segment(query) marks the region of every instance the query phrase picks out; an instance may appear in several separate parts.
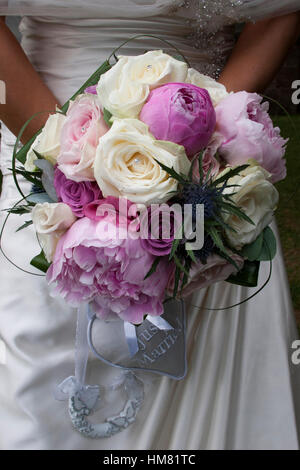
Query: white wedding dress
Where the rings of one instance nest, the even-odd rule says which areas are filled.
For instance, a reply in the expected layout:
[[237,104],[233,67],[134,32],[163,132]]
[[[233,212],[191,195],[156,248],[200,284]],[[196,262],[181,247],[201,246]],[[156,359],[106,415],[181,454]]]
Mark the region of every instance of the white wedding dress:
[[[216,308],[237,303],[254,291],[222,282],[196,293],[187,302],[187,340],[188,374],[182,382],[157,376],[155,380],[146,381],[145,400],[135,422],[124,431],[108,439],[94,440],[85,438],[72,428],[68,415],[67,404],[54,399],[54,387],[67,376],[73,374],[76,313],[60,300],[50,297],[45,278],[22,273],[0,256],[0,340],[6,344],[6,358],[0,366],[0,449],[279,449],[298,449],[300,431],[300,367],[292,364],[292,343],[298,338],[282,256],[280,249],[273,264],[273,277],[266,288],[252,300],[235,309],[212,312],[200,307]],[[197,69],[212,74],[221,68],[233,43],[230,24],[248,18],[259,18],[298,9],[299,1],[260,0],[238,1],[104,0],[0,1],[0,15],[23,15],[20,27],[23,47],[38,72],[61,102],[66,101],[122,40],[139,33],[152,33],[177,45]],[[28,262],[39,250],[32,229],[14,233],[23,220],[21,216],[11,216],[4,235],[3,247],[8,256],[23,268],[35,272]],[[1,168],[4,175],[0,209],[9,208],[19,198],[10,171],[14,136],[3,126],[1,146]],[[90,358],[88,383],[105,385],[119,372],[94,359]],[[148,38],[128,44],[122,52],[127,55],[162,46],[160,42]],[[117,412],[121,409],[119,391],[107,393],[107,407]],[[260,284],[268,277],[268,263],[261,263]],[[213,36],[207,34],[213,26],[221,31]],[[1,212],[1,225],[6,214]]]

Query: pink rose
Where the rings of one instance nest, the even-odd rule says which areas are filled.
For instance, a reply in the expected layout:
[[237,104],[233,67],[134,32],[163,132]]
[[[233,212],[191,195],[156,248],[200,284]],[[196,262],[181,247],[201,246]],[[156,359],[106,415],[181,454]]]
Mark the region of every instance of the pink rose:
[[92,94],[97,95],[97,85],[93,85],[88,87],[84,90],[84,93],[88,94]]
[[139,118],[148,125],[150,131],[156,139],[170,141],[180,145],[184,146],[187,156],[191,157],[197,153],[206,146],[214,130],[216,122],[216,117],[213,105],[208,92],[204,89],[191,84],[183,83],[169,83],[151,91],[147,101],[143,107]]
[[[220,164],[215,156],[219,147],[222,142],[223,138],[219,133],[215,132],[212,136],[203,154],[202,159],[202,166],[203,176],[205,177],[210,169],[210,177],[214,177],[217,176],[220,170]],[[193,169],[193,179],[197,182],[199,182],[199,163],[198,159],[194,162]]]
[[86,181],[78,182],[68,179],[57,167],[54,172],[54,185],[56,193],[58,197],[58,202],[63,202],[69,206],[72,210],[76,217],[84,217],[84,210],[87,205],[95,200],[99,200],[102,196],[101,191],[96,182],[92,181]]
[[[195,291],[209,286],[217,282],[225,280],[232,274],[237,272],[236,268],[230,263],[218,255],[212,254],[207,259],[206,265],[200,262],[192,264],[189,274],[189,281],[184,287],[181,293],[179,288],[178,295],[185,298]],[[174,283],[174,273],[173,271],[168,283],[167,292],[169,295],[173,295]],[[239,256],[232,253],[231,256],[241,270],[244,260]]]
[[83,181],[91,181],[95,180],[92,167],[95,158],[96,150],[100,138],[107,132],[108,128],[104,120],[100,104],[96,95],[87,94],[81,95],[69,106],[67,113],[65,122],[62,128],[60,153],[57,160],[59,169],[64,173],[67,178],[78,182]]
[[156,256],[166,256],[170,254],[176,231],[179,230],[182,224],[182,215],[181,210],[178,212],[170,211],[168,205],[155,205],[155,204],[148,207],[146,212],[143,213],[140,218],[141,223],[140,227],[141,233],[141,243],[144,249]]
[[285,161],[283,157],[285,153],[285,145],[287,141],[280,136],[280,128],[274,128],[268,112],[269,103],[261,103],[262,97],[255,93],[248,93],[243,91],[235,93],[229,95],[217,105],[215,109],[217,118],[217,130],[223,137],[223,141],[219,149],[219,153],[230,166],[234,166],[245,163],[249,159],[254,159],[272,175],[271,181],[274,183],[286,177],[286,172]]
[[143,249],[140,240],[124,236],[125,226],[116,227],[109,218],[104,217],[98,221],[85,217],[77,220],[59,241],[54,255],[53,262],[47,272],[47,279],[50,284],[54,283],[56,292],[75,308],[83,302],[91,302],[95,313],[103,319],[112,319],[117,317],[133,323],[141,323],[146,314],[157,316],[163,314],[163,305],[164,295],[170,271],[170,266],[167,259],[161,259],[155,272],[144,281],[145,276],[153,264],[155,257]]

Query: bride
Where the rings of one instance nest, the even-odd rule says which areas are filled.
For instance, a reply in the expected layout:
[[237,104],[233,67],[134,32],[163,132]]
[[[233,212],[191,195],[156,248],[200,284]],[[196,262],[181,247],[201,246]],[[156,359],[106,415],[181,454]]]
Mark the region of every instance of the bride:
[[[272,281],[255,299],[230,310],[210,311],[204,308],[217,308],[237,303],[249,295],[248,289],[222,282],[194,294],[187,302],[187,339],[188,373],[185,379],[178,382],[166,377],[146,382],[145,400],[135,423],[122,432],[105,440],[87,439],[71,427],[65,402],[54,400],[54,390],[57,384],[73,372],[76,320],[74,311],[58,299],[50,297],[45,279],[18,271],[1,256],[0,291],[0,340],[6,345],[6,359],[0,366],[0,449],[298,449],[300,433],[300,367],[292,364],[292,344],[297,338],[282,254],[280,248],[274,263]],[[196,68],[204,73],[215,76],[230,90],[262,91],[271,80],[297,36],[299,28],[299,0],[186,1],[176,0],[74,0],[70,3],[66,0],[0,0],[0,79],[6,83],[6,104],[0,104],[0,117],[2,121],[1,168],[3,179],[1,209],[9,208],[18,197],[10,171],[12,151],[16,135],[26,120],[36,112],[54,110],[55,106],[66,101],[121,42],[137,33],[154,34],[175,44]],[[3,241],[4,251],[23,268],[28,270],[29,261],[38,251],[31,230],[14,233],[20,222],[20,216],[14,216],[9,222]],[[94,359],[89,362],[89,383],[105,385],[116,371]],[[162,46],[153,39],[145,38],[128,44],[121,52],[125,55],[136,54]],[[21,15],[22,49],[5,24],[6,15]],[[30,123],[23,136],[24,143],[40,128],[48,116],[45,112]],[[121,390],[106,389],[106,405],[117,413]],[[247,22],[237,44],[233,49],[233,24]],[[260,284],[266,279],[268,271],[267,263],[261,263]]]

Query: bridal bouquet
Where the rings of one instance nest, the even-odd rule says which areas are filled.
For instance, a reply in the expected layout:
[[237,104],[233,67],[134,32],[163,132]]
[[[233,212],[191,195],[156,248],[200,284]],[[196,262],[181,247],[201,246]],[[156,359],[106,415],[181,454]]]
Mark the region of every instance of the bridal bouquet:
[[189,67],[186,63],[159,50],[154,50],[138,56],[120,56],[114,66],[106,64],[96,84],[84,87],[64,108],[50,115],[43,129],[23,154],[23,166],[14,168],[14,173],[22,175],[33,184],[33,191],[19,206],[8,209],[13,213],[31,213],[32,218],[23,227],[33,224],[42,250],[41,254],[32,260],[32,264],[45,272],[48,283],[73,307],[88,302],[101,319],[119,319],[139,325],[146,315],[159,316],[164,313],[164,301],[169,298],[184,298],[195,290],[222,280],[249,286],[256,286],[259,261],[272,259],[276,250],[275,239],[269,226],[278,202],[278,193],[273,184],[285,177],[285,142],[278,128],[274,128],[268,112],[268,104],[258,94],[245,92],[227,93],[223,85]]

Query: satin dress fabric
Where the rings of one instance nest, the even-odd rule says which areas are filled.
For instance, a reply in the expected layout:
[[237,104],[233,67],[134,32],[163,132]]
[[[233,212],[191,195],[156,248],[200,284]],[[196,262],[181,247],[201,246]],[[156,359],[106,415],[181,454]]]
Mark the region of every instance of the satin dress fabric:
[[[92,440],[83,437],[73,429],[68,416],[67,403],[54,400],[55,385],[74,372],[74,355],[76,312],[59,299],[51,297],[45,279],[41,276],[27,274],[15,268],[1,254],[0,263],[0,339],[6,344],[6,360],[0,366],[0,449],[150,449],[298,449],[300,420],[300,367],[292,363],[292,344],[298,337],[279,239],[279,249],[274,261],[271,282],[252,300],[230,310],[211,311],[204,308],[222,308],[239,302],[252,294],[253,290],[221,282],[193,294],[187,301],[187,346],[188,374],[182,382],[159,376],[145,379],[145,401],[135,423],[122,432],[108,439]],[[0,14],[24,13],[20,27],[23,48],[36,69],[60,101],[65,101],[99,65],[115,47],[128,37],[141,32],[148,32],[166,38],[180,47],[195,67],[202,71],[208,63],[213,67],[213,49],[204,51],[194,47],[193,34],[201,34],[192,19],[195,15],[183,2],[135,0],[85,1],[84,9],[76,7],[82,2],[74,1],[66,19],[67,1],[40,2],[0,2]],[[32,228],[15,233],[22,222],[22,216],[11,216],[6,226],[2,245],[6,255],[22,268],[38,274],[28,263],[39,248]],[[15,137],[3,126],[1,145],[1,167],[3,174],[1,209],[9,208],[20,199],[9,170]],[[90,357],[87,383],[109,385],[118,372]],[[107,410],[117,412],[121,409],[124,398],[120,390],[113,391],[107,388],[104,405],[96,419],[103,419]],[[228,28],[218,33],[215,47],[226,58],[233,38]],[[157,46],[148,38],[136,43],[132,43],[123,50],[124,54],[135,54]],[[261,263],[259,286],[268,278],[269,263]],[[23,191],[29,191],[28,183],[21,181]],[[295,2],[290,1],[290,10],[295,9]],[[196,8],[198,2],[188,2]],[[279,2],[273,2],[275,12]],[[5,216],[1,211],[1,226]]]

